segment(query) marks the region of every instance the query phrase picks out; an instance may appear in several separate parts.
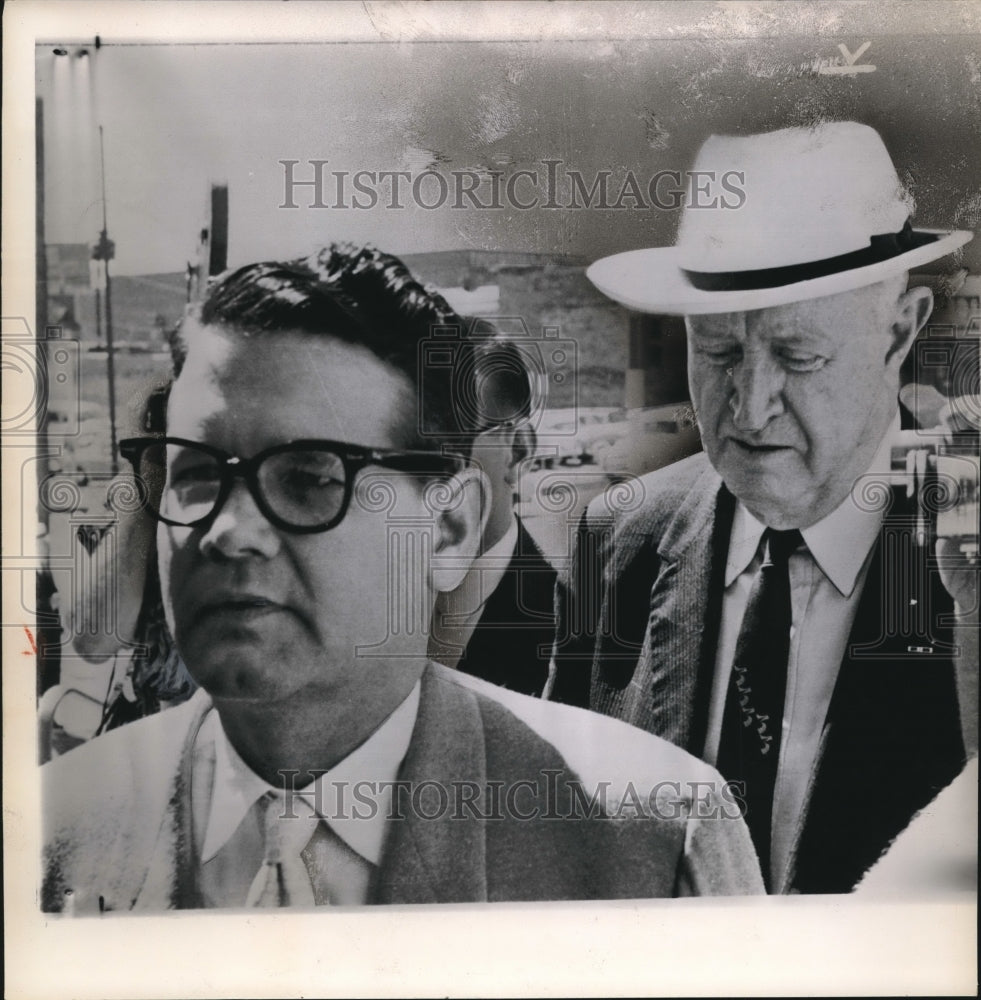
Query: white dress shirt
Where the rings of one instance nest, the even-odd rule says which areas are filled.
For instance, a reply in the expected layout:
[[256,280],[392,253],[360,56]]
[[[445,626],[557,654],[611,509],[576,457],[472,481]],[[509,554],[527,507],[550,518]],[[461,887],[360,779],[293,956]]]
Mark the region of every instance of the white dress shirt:
[[[791,639],[779,759],[774,796],[771,848],[771,884],[778,887],[782,884],[799,824],[806,808],[809,786],[817,765],[823,728],[881,524],[882,510],[861,509],[849,495],[838,507],[820,521],[801,531],[805,544],[789,557],[792,615]],[[765,527],[739,503],[736,509],[729,544],[719,637],[712,685],[704,760],[716,764],[729,679],[737,640],[750,592],[762,560],[760,545]],[[898,414],[869,465],[868,474],[889,473],[892,440],[899,427]]]
[[501,583],[515,553],[519,535],[517,518],[513,516],[510,525],[501,539],[475,559],[462,581],[453,591],[438,593],[433,613],[429,646],[429,658],[452,668],[457,666],[482,616],[487,601]]
[[[292,793],[306,800],[325,823],[328,835],[321,840],[329,901],[334,905],[354,905],[366,903],[372,877],[381,860],[394,782],[410,742],[418,710],[420,687],[418,681],[408,696],[366,741],[308,787]],[[263,860],[262,810],[258,801],[271,792],[287,807],[283,788],[270,785],[252,771],[235,750],[223,730],[218,712],[212,707],[196,738],[192,775],[192,811],[196,843],[200,845],[199,884],[206,907],[243,906],[252,881]]]

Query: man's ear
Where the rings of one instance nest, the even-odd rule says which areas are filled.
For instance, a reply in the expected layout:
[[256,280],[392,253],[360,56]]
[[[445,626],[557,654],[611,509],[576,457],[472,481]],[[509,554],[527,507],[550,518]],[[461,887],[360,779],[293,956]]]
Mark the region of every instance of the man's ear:
[[523,421],[515,427],[512,443],[512,464],[516,464],[533,455],[537,447],[537,434],[529,422]]
[[537,434],[529,422],[523,421],[510,430],[510,453],[508,462],[507,479],[508,484],[513,488],[517,485],[518,470],[521,462],[535,454],[537,447]]
[[917,335],[925,324],[933,309],[933,295],[930,289],[924,286],[917,286],[909,289],[900,295],[897,301],[895,314],[892,325],[892,340],[886,356],[886,365],[898,371],[910,349]]
[[483,530],[490,512],[490,482],[484,473],[476,468],[470,467],[445,479],[432,484],[429,491],[429,504],[436,518],[436,533],[431,564],[431,580],[434,590],[451,591],[460,584],[479,552]]

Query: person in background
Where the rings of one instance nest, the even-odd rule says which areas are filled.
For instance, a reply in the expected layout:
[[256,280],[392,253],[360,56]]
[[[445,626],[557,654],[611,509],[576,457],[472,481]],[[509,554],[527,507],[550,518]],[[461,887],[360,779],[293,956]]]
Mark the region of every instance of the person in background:
[[[80,584],[67,604],[66,627],[72,652],[91,664],[114,660],[98,726],[90,737],[188,700],[196,687],[179,656],[165,621],[156,566],[154,519],[141,508],[121,503],[116,511],[111,550],[105,559],[97,549],[108,544],[106,532],[90,531],[87,539],[80,539],[91,567],[79,569]],[[128,420],[139,433],[163,434],[169,384],[158,385],[137,401]],[[121,487],[132,493],[132,481],[127,475],[115,481],[106,495],[119,497]],[[107,629],[106,609],[112,609],[112,629]]]
[[471,353],[464,370],[473,373],[465,411],[473,414],[475,434],[469,454],[486,475],[490,486],[489,510],[478,556],[457,588],[437,595],[429,647],[431,659],[524,694],[540,695],[547,679],[554,625],[555,571],[514,510],[522,462],[535,454],[536,436],[531,421],[537,398],[531,368],[520,346],[499,336],[485,324],[473,324],[468,346]]
[[624,253],[595,263],[587,273],[601,290],[629,307],[686,316],[690,389],[705,452],[639,479],[644,502],[631,511],[616,511],[615,498],[599,497],[585,513],[571,570],[560,586],[554,665],[546,695],[623,719],[699,755],[745,791],[746,815],[770,892],[848,892],[913,816],[956,776],[965,761],[956,668],[977,672],[977,567],[940,575],[918,491],[891,481],[891,442],[898,429],[899,368],[933,305],[929,288],[908,287],[908,271],[952,252],[971,238],[971,233],[912,228],[909,203],[879,133],[856,122],[829,122],[757,135],[709,137],[698,155],[692,178],[741,178],[743,202],[694,195],[682,218],[676,247]]

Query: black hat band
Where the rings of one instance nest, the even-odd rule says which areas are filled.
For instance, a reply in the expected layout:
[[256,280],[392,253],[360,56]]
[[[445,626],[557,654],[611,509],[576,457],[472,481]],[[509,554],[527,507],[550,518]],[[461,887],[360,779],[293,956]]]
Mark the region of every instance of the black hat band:
[[896,233],[871,236],[868,247],[826,259],[793,265],[744,271],[706,272],[682,269],[691,284],[698,290],[712,292],[751,290],[778,287],[863,267],[891,259],[916,248],[935,242],[940,238],[937,234],[914,231],[908,218],[902,229]]

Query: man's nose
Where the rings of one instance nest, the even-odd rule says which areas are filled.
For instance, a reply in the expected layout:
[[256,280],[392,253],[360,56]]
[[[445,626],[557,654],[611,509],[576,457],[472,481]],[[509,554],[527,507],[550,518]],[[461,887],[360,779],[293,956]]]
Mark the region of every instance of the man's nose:
[[266,518],[258,507],[254,498],[244,482],[236,480],[230,493],[218,513],[201,538],[200,547],[205,555],[234,559],[250,557],[271,558],[278,552],[281,542],[279,532]]
[[749,432],[761,431],[771,420],[783,411],[782,395],[784,387],[785,373],[779,363],[767,353],[762,352],[747,352],[731,369],[731,389],[729,402],[733,415],[733,422],[737,429]]

